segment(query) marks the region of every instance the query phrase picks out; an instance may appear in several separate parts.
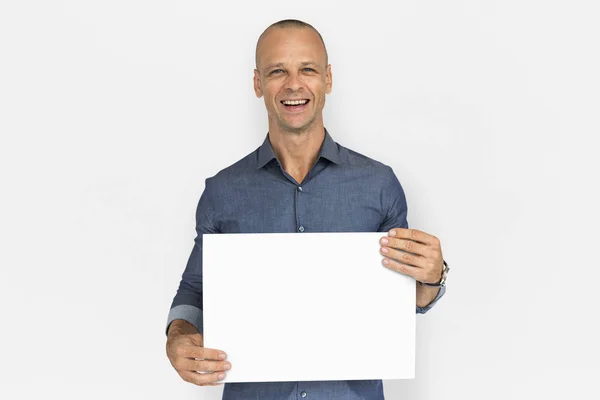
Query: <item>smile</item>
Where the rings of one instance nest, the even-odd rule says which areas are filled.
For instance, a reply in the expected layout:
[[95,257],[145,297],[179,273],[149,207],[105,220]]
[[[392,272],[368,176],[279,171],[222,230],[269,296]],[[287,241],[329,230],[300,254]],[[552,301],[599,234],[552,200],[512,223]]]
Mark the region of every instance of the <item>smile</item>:
[[300,112],[304,111],[307,107],[307,106],[310,101],[309,99],[300,99],[298,100],[285,100],[281,101],[281,104],[283,104],[285,110],[289,112]]
[[281,101],[281,103],[287,106],[303,105],[308,103],[310,101],[307,99],[301,99],[299,100],[285,100]]

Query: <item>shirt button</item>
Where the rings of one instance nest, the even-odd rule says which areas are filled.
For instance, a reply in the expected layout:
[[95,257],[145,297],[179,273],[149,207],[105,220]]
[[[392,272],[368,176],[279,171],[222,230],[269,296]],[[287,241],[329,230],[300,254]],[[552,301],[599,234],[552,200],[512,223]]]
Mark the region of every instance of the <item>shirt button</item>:
[[302,192],[302,190],[303,190],[301,186],[300,186],[296,189],[300,192]]
[[301,397],[304,398],[307,396],[307,393],[304,391],[301,392]]
[[298,229],[299,232],[304,232],[305,228],[302,226],[301,225]]

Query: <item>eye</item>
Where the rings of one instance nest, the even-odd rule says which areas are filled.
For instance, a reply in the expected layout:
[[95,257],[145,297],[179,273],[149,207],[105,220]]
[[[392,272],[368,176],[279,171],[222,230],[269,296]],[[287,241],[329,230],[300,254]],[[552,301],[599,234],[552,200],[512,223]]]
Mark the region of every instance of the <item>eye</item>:
[[277,74],[281,72],[283,72],[283,70],[281,69],[276,69],[272,71],[271,70],[270,75]]
[[307,67],[303,69],[304,71],[309,72],[314,72],[315,70],[311,68]]

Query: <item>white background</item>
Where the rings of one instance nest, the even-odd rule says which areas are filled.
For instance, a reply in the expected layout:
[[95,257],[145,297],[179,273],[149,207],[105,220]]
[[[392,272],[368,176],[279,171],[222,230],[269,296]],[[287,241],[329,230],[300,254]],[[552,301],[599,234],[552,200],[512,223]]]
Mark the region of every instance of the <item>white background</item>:
[[218,399],[222,388],[198,388],[181,381],[166,359],[164,330],[167,313],[192,246],[195,207],[206,179],[258,147],[267,133],[265,104],[254,97],[251,80],[256,39],[268,24],[290,16],[308,21],[320,30],[328,47],[334,82],[325,110],[325,124],[337,142],[392,166],[407,192],[410,225],[438,236],[452,268],[447,295],[433,310],[417,319],[417,379],[384,382],[389,399],[467,399],[590,398],[599,372],[598,323],[598,180],[597,171],[599,90],[598,11],[593,1],[370,1],[364,4],[311,1],[202,2],[198,1],[1,1],[0,6],[0,292],[2,324],[0,332],[0,399],[127,399]]

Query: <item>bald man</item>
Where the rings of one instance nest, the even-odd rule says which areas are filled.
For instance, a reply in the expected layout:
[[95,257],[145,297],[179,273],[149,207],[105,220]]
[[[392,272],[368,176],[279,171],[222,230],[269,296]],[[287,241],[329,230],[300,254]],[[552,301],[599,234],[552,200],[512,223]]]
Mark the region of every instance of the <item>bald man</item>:
[[[321,232],[383,232],[380,249],[385,267],[413,277],[417,280],[416,313],[426,313],[444,293],[447,266],[442,256],[440,241],[433,235],[414,229],[408,229],[406,200],[402,187],[390,167],[344,147],[334,141],[324,126],[322,113],[326,96],[332,89],[332,74],[324,41],[318,31],[309,24],[296,20],[282,20],[268,27],[257,41],[254,89],[258,98],[263,97],[267,111],[269,131],[262,145],[252,153],[208,179],[197,207],[196,218],[197,237],[169,314],[167,328],[167,354],[174,368],[184,380],[201,386],[218,385],[229,369],[236,367],[227,360],[225,350],[203,348],[202,301],[202,233]],[[222,399],[353,399],[383,399],[382,380],[354,381],[225,383]],[[315,362],[327,362],[326,356],[314,355]]]

